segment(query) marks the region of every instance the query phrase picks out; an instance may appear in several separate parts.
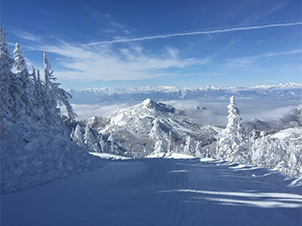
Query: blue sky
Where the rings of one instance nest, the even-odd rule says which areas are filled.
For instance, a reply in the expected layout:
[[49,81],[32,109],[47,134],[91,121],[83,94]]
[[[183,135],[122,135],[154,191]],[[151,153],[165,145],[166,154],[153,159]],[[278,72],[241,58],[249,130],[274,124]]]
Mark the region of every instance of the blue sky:
[[255,0],[251,1],[239,0],[200,0],[196,1],[160,0],[139,0],[135,1],[95,0],[54,0],[50,1],[32,0],[21,1],[17,0],[1,1],[1,23],[6,29],[11,50],[13,50],[13,43],[19,42],[23,49],[29,65],[33,64],[37,68],[42,68],[42,50],[48,51],[55,75],[65,88],[128,87],[168,85],[182,87],[203,87],[208,85],[223,86],[251,86],[261,84],[274,84],[290,82],[301,82],[302,65],[301,36],[301,0]]

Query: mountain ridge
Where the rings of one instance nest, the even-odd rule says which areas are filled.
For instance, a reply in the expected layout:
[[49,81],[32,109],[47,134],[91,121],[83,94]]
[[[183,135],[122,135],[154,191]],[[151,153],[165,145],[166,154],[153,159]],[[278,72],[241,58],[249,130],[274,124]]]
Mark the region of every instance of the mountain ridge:
[[147,87],[129,88],[98,88],[78,89],[80,90],[72,89],[67,90],[73,96],[72,103],[75,104],[103,104],[130,103],[138,104],[147,98],[157,101],[182,100],[204,99],[209,100],[213,99],[218,100],[228,100],[229,96],[236,95],[236,99],[274,99],[297,102],[301,99],[302,93],[302,84],[296,83],[290,83],[282,84],[276,85],[261,85],[247,88],[243,87],[223,87],[221,88],[213,86],[209,86],[201,88],[189,88],[183,87],[183,88],[168,86]]

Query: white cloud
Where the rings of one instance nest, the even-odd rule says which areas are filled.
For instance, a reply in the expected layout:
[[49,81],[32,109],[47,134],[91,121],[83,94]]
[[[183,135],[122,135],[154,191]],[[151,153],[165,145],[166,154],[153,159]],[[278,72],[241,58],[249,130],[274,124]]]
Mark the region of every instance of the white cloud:
[[175,47],[168,46],[167,48],[166,46],[166,50],[172,58],[176,58],[177,57],[179,52],[178,49],[174,48]]
[[104,27],[104,28],[102,31],[106,33],[120,33],[128,35],[128,34],[132,33],[135,29],[128,25],[117,22],[111,15],[107,14],[105,14],[96,9],[84,4],[82,4],[82,8],[85,12],[86,15],[91,18],[96,22],[97,22],[99,26]]
[[269,15],[272,14],[276,12],[285,7],[288,3],[284,3],[277,5],[270,9],[266,12],[268,16]]
[[58,61],[65,70],[56,70],[56,76],[61,79],[84,79],[107,80],[128,80],[149,79],[153,78],[173,75],[173,72],[165,72],[166,69],[183,68],[195,65],[201,65],[206,64],[211,60],[210,56],[203,59],[189,58],[178,58],[178,50],[172,47],[168,47],[164,50],[165,54],[151,54],[139,46],[131,46],[128,48],[113,49],[110,45],[98,45],[92,46],[88,44],[70,44],[62,41],[59,45],[48,45],[40,46],[36,48],[31,48],[37,50],[45,51],[59,55]]
[[114,29],[103,29],[102,31],[106,33],[115,33],[118,31]]
[[226,68],[231,69],[246,69],[253,68],[257,67],[256,62],[264,58],[268,58],[286,55],[290,55],[301,54],[302,52],[301,48],[296,50],[281,52],[270,52],[257,55],[253,56],[243,57],[237,58],[233,58],[227,59],[225,66]]
[[27,40],[35,42],[41,42],[42,40],[42,38],[41,37],[28,32],[22,31],[16,31],[18,32],[14,32],[16,36],[25,40]]
[[[106,105],[108,106],[100,105],[96,105],[76,104],[72,104],[72,106],[77,114],[78,115],[77,119],[82,120],[90,118],[96,116],[103,116],[107,117],[117,112],[118,112],[119,109],[125,108],[129,106],[127,103],[123,103],[125,104]],[[63,107],[61,108],[62,114],[67,114],[66,111],[65,107]]]
[[[225,125],[227,122],[227,106],[229,102],[227,98],[226,100],[204,100],[200,101],[194,100],[183,100],[164,101],[164,103],[169,104],[180,110],[184,110],[185,114],[192,118],[199,123],[211,124],[220,125]],[[282,118],[288,114],[293,108],[301,108],[302,106],[301,104],[295,104],[288,102],[276,102],[268,100],[250,99],[249,100],[243,99],[237,99],[236,101],[239,109],[240,109],[241,116],[244,121],[251,121],[254,119],[258,119],[264,121],[270,122],[277,119]],[[197,106],[206,108],[201,111],[195,107]]]
[[233,68],[240,69],[244,69],[252,67],[256,66],[255,65],[255,59],[249,58],[237,58],[239,59],[234,59],[228,60],[226,64],[226,68],[232,69]]
[[[163,101],[163,103],[171,105],[177,109],[184,111],[187,116],[199,123],[210,124],[225,126],[227,122],[227,116],[228,112],[227,107],[229,103],[228,99],[223,100],[219,99],[204,99],[202,100],[177,100]],[[277,101],[273,101],[266,99],[237,99],[236,100],[243,121],[252,121],[253,119],[257,119],[268,122],[271,122],[280,118],[284,118],[294,108],[301,108],[302,105],[298,103]],[[85,104],[72,104],[73,107],[78,115],[80,120],[89,118],[95,116],[110,116],[122,109],[133,105],[134,104],[125,102],[121,104],[101,105],[97,104],[93,105]],[[66,113],[64,106],[61,112]],[[197,106],[202,107],[205,109],[198,109]]]
[[289,55],[298,54],[302,53],[302,50],[301,49],[297,49],[297,50],[288,51],[284,52],[271,52],[263,54],[258,56],[259,58],[264,57],[272,57],[276,56]]

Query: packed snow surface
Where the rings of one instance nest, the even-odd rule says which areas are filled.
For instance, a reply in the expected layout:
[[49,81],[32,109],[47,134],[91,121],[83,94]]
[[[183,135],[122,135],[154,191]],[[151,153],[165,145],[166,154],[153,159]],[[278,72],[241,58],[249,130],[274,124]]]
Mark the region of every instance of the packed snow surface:
[[190,226],[199,225],[289,225],[293,226],[301,225],[301,209],[302,205],[301,184],[272,170],[239,165],[210,159],[187,159],[145,158],[110,162],[103,168],[57,180],[40,186],[2,196],[2,220],[1,225],[17,226],[28,226],[71,225],[75,226],[82,225],[123,225],[140,226],[145,225],[170,226],[186,225]]

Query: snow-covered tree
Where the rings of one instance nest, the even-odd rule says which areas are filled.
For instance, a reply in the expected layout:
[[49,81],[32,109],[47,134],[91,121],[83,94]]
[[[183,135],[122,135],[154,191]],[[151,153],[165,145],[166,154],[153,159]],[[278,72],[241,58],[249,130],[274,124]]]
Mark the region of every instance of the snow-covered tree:
[[24,57],[24,54],[23,54],[21,46],[18,44],[20,43],[16,43],[15,46],[15,48],[13,52],[14,54],[15,59],[14,64],[14,68],[15,72],[20,73],[27,69],[26,61]]
[[278,138],[271,138],[270,135],[267,135],[262,131],[259,138],[255,139],[251,146],[252,154],[252,163],[257,166],[277,169],[283,173],[289,175],[293,177],[300,177],[302,174],[302,138],[293,134],[289,134],[287,138],[282,139]]
[[168,151],[166,152],[171,152],[172,150],[172,132],[170,129],[168,139]]
[[163,144],[162,140],[158,139],[155,141],[154,152],[152,152],[156,154],[157,153],[164,152],[163,147],[162,148]]
[[11,71],[13,64],[14,60],[11,58],[11,54],[9,52],[7,40],[6,38],[7,36],[2,25],[0,25],[0,106],[1,104],[0,113],[0,121],[7,119],[11,121],[19,120],[21,116],[20,114],[21,109],[14,109],[22,104],[18,95],[15,89],[16,84],[18,84],[18,80],[16,80],[16,76]]
[[188,136],[186,138],[186,143],[184,149],[184,154],[189,155],[191,154],[191,151],[193,151],[191,145],[192,147],[192,143],[191,138],[192,137]]
[[81,126],[78,124],[74,130],[71,135],[71,139],[78,145],[82,147],[84,146],[84,142],[83,135],[81,130],[82,130]]
[[[202,156],[201,150],[202,152],[201,143],[200,141],[197,141],[195,149],[195,156],[199,157]],[[205,154],[204,152],[203,154]]]
[[99,134],[99,136],[98,137],[101,150],[101,152],[106,152],[107,150],[107,144],[104,139],[102,135],[103,134]]
[[153,127],[151,128],[149,136],[151,137],[149,138],[157,139],[158,135],[159,137],[160,131],[160,124],[159,119],[154,119],[152,123],[153,123]]
[[225,130],[224,133],[230,136],[235,141],[238,143],[243,142],[244,140],[244,131],[242,123],[242,120],[240,116],[240,111],[238,108],[236,103],[235,102],[235,96],[231,96],[230,100],[230,104],[228,106],[228,122]]
[[85,130],[83,137],[84,143],[87,148],[90,152],[100,152],[98,145],[89,125],[86,125]]
[[35,77],[33,77],[33,74],[28,73],[26,61],[23,54],[21,46],[17,43],[16,43],[14,51],[13,51],[15,59],[14,62],[14,71],[16,75],[15,84],[13,84],[15,89],[25,105],[25,112],[28,116],[33,117],[34,117],[37,112],[37,106],[35,94]]
[[235,101],[235,96],[230,97],[230,103],[228,106],[228,122],[226,128],[222,133],[219,142],[219,157],[229,161],[234,161],[238,162],[247,163],[248,159],[247,150],[247,145],[245,139],[243,126],[242,124],[242,120],[240,116],[240,112]]
[[114,146],[114,133],[110,133],[110,135],[108,139],[108,141],[112,142],[111,143],[110,148],[111,146],[110,150],[110,153],[113,154],[115,153]]
[[7,36],[2,25],[0,25],[0,66],[1,80],[6,73],[10,73],[13,65],[14,61],[11,57],[11,55],[8,48]]
[[56,82],[57,78],[53,75],[53,71],[51,70],[50,59],[47,53],[48,52],[44,52],[43,59],[44,57],[44,68],[45,82],[46,94],[49,98],[48,101],[49,107],[48,105],[49,111],[54,111],[56,110],[57,102],[60,104],[64,104],[66,108],[68,115],[69,118],[73,119],[77,116],[69,102],[69,99],[73,97],[72,96],[62,88],[59,88],[60,83]]
[[270,145],[267,137],[266,137],[264,132],[262,131],[259,138],[254,140],[251,147],[252,159],[253,164],[257,165],[258,166],[262,166],[262,164],[266,165],[267,157],[268,159],[267,153],[269,146]]
[[[169,152],[169,148],[171,144],[171,141],[169,141],[169,135],[165,135],[160,127],[160,120],[156,118],[156,119],[153,120],[153,125],[150,131],[149,136],[151,139],[155,140],[154,149],[153,153],[165,152]],[[172,134],[171,135],[172,137]]]

